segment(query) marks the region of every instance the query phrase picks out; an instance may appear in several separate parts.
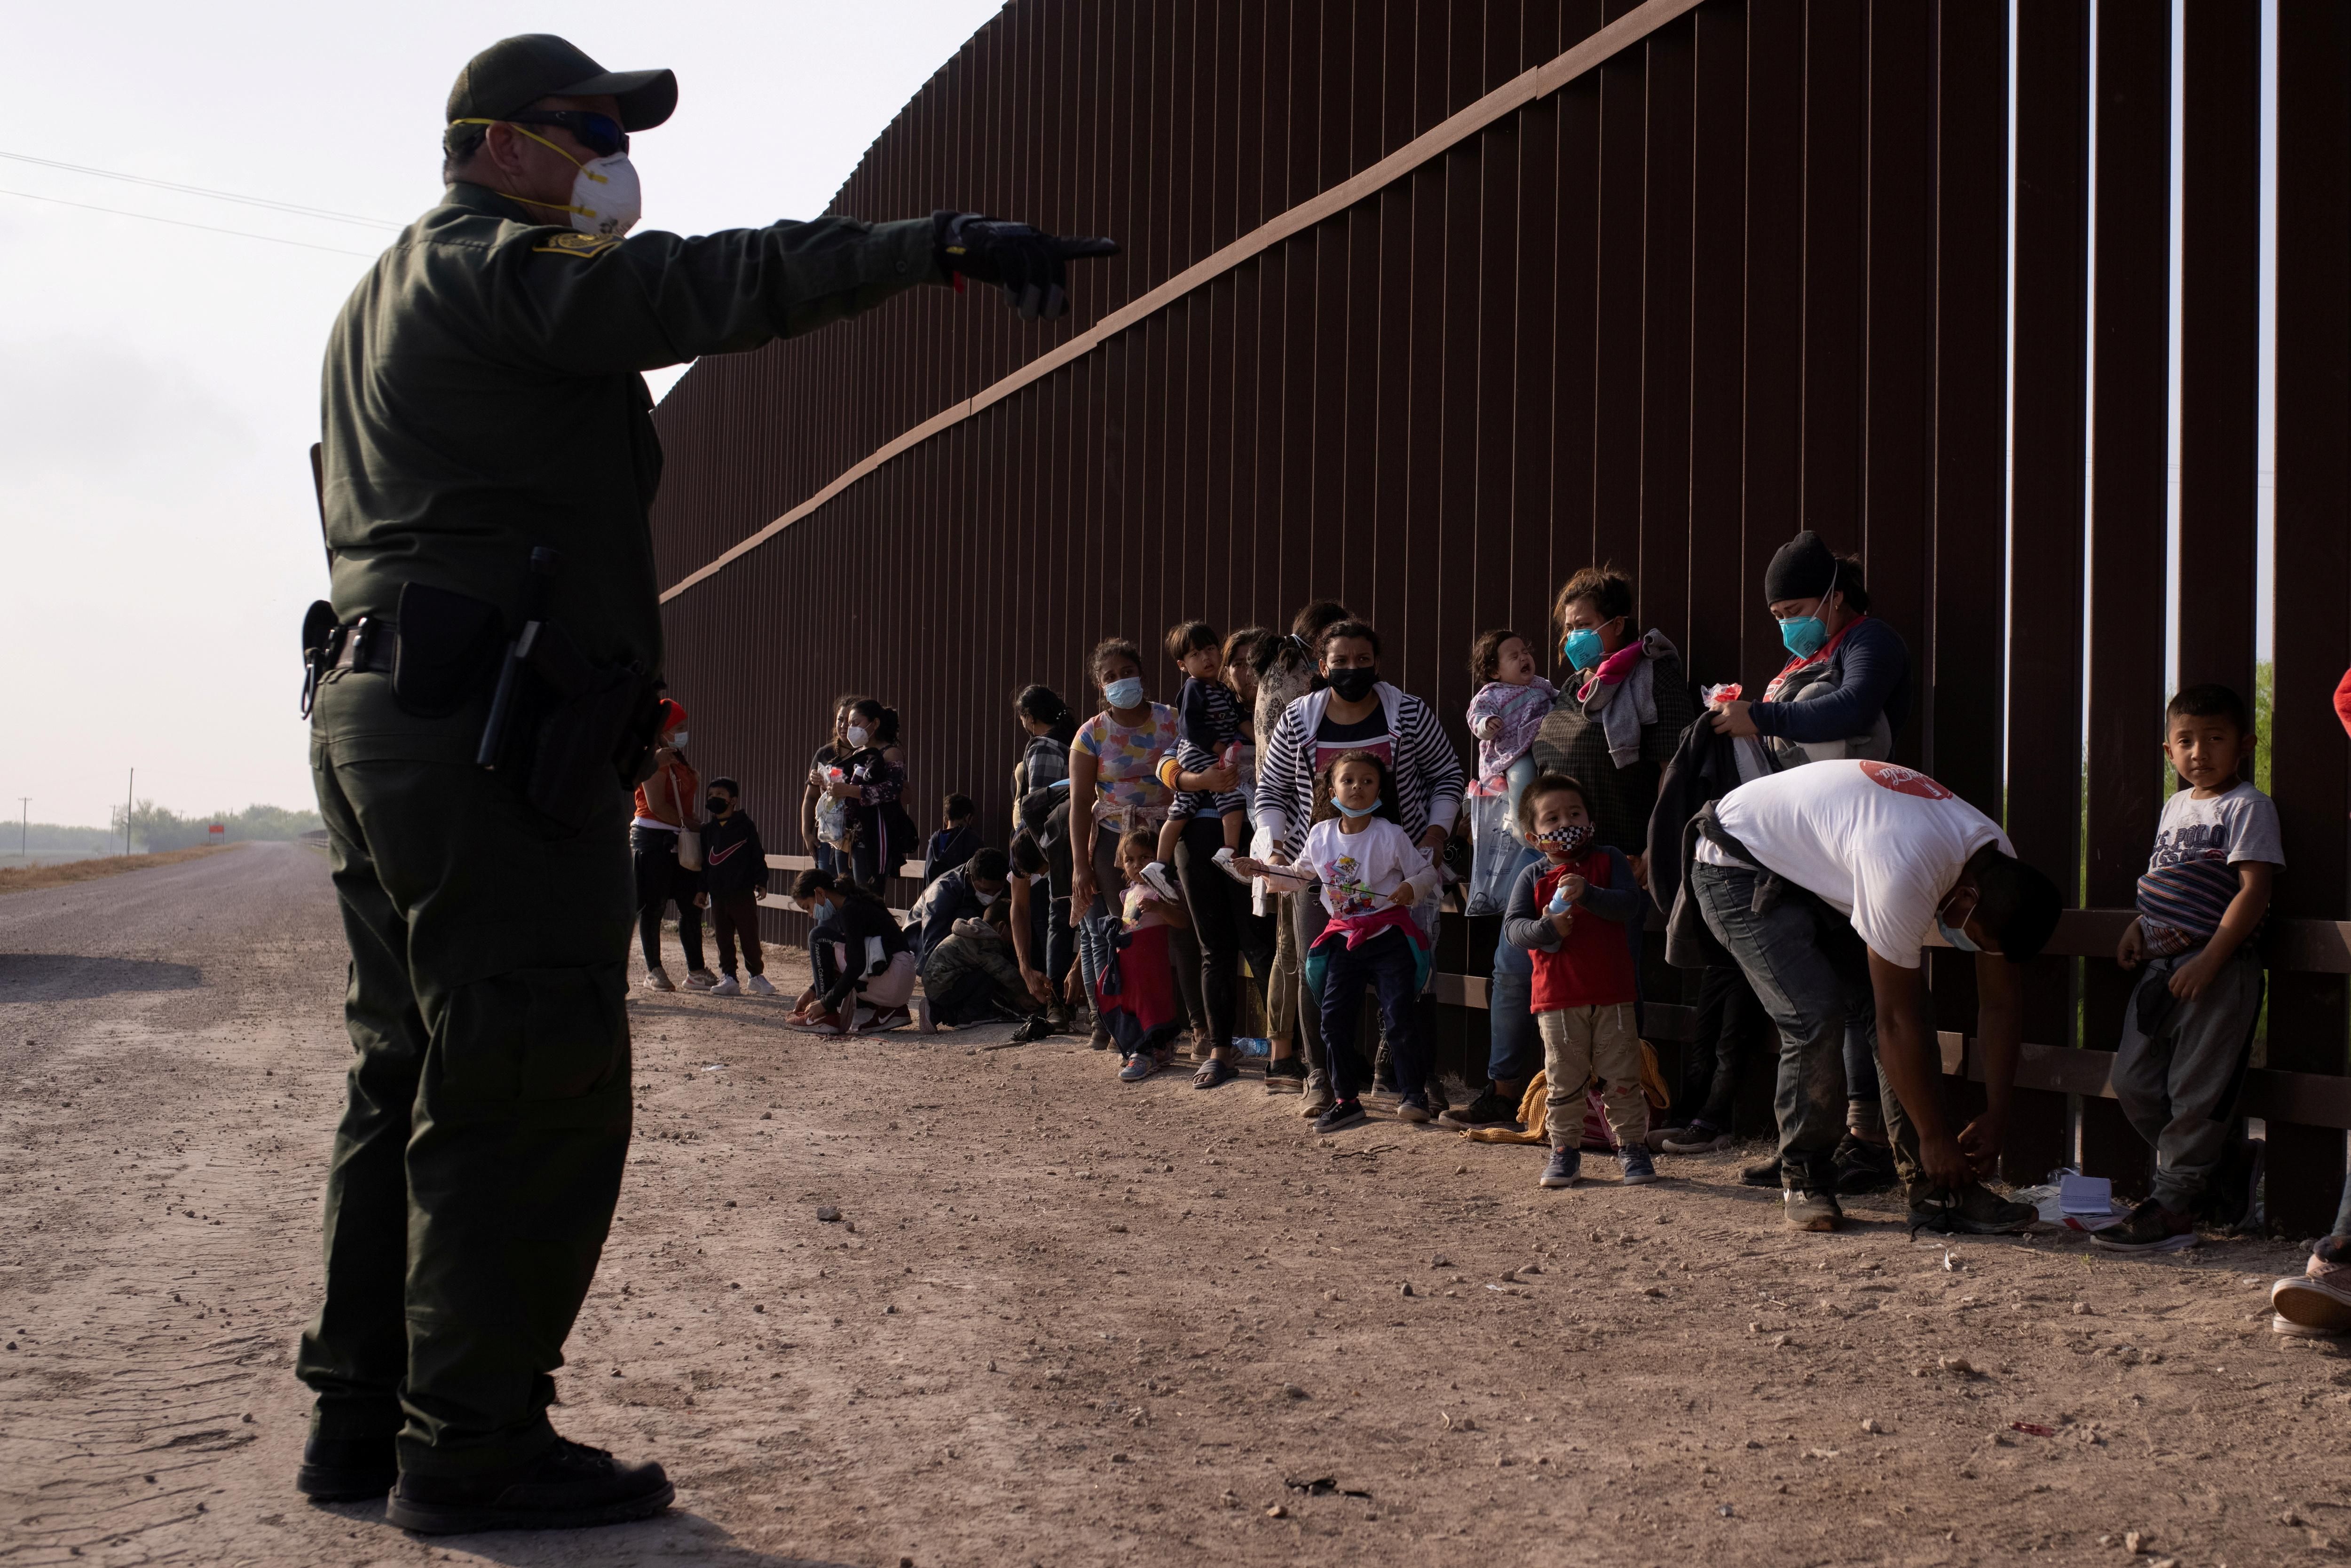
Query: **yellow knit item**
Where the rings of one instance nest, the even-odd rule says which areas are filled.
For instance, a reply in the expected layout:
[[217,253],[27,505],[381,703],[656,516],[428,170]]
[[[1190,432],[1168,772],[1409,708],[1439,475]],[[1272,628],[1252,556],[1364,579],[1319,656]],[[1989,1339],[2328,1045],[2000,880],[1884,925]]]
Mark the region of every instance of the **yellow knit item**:
[[[1519,1106],[1518,1120],[1524,1131],[1514,1131],[1506,1127],[1485,1127],[1462,1130],[1462,1138],[1483,1143],[1510,1145],[1532,1145],[1547,1143],[1548,1089],[1545,1074],[1538,1071],[1529,1082]],[[1655,1050],[1646,1040],[1641,1041],[1641,1078],[1644,1093],[1653,1110],[1662,1111],[1670,1103],[1670,1093],[1666,1085]]]

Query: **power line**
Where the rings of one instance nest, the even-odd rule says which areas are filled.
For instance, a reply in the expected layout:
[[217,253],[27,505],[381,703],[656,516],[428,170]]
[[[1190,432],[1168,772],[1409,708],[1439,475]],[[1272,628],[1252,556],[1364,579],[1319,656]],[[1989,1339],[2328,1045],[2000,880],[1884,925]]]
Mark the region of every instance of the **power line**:
[[277,200],[225,192],[136,174],[1,151],[0,159],[141,184],[151,187],[260,207],[295,214],[381,228],[398,228],[403,225],[380,219]]
[[372,259],[379,253],[359,252],[291,239],[118,209],[17,191],[0,189],[0,196],[11,196],[179,226],[337,254]]

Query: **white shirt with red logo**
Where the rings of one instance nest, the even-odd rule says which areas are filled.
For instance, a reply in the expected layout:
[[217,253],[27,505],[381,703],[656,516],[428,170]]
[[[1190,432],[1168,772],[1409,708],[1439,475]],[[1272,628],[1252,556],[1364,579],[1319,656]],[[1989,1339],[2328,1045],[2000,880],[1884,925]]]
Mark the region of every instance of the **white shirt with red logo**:
[[[1763,777],[1729,791],[1716,806],[1719,822],[1766,868],[1798,883],[1847,915],[1872,952],[1903,967],[1917,967],[1938,911],[1972,855],[1989,842],[2013,855],[2011,843],[1995,822],[1925,774],[1893,763],[1867,760],[1827,760]],[[1695,856],[1703,864],[1737,865],[1737,859],[1702,839]]]

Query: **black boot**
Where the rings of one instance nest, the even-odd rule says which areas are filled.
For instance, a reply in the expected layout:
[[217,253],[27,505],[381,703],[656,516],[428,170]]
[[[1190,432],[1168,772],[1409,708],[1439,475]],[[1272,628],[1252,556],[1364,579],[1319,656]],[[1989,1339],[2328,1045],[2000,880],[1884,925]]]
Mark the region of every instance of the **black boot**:
[[1889,1190],[1896,1182],[1896,1170],[1891,1146],[1871,1144],[1848,1133],[1842,1140],[1834,1155],[1834,1191],[1844,1195],[1862,1195]]
[[398,1479],[395,1437],[388,1434],[379,1438],[346,1439],[310,1437],[306,1442],[295,1485],[298,1492],[318,1501],[358,1500],[385,1497]]
[[553,1447],[526,1464],[483,1476],[452,1477],[402,1474],[390,1500],[387,1518],[397,1527],[423,1533],[458,1533],[507,1529],[580,1528],[646,1519],[668,1508],[674,1490],[658,1463],[622,1464],[607,1452],[558,1437]]

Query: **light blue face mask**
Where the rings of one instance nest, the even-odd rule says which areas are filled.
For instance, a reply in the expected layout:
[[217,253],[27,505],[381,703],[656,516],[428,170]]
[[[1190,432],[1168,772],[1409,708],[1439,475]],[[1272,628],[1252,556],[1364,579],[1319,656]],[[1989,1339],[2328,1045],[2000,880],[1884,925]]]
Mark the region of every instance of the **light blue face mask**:
[[[1810,615],[1787,618],[1780,622],[1783,643],[1793,656],[1807,659],[1818,652],[1828,638],[1823,619],[1816,612]],[[1833,568],[1832,581],[1822,596],[1815,612],[1824,607],[1827,593],[1835,591],[1837,568]]]
[[1955,929],[1944,920],[1941,907],[1938,906],[1935,916],[1936,925],[1939,934],[1952,947],[1961,952],[1973,954],[1981,952],[1980,946],[1968,936],[1964,928],[1964,921],[1959,928]]
[[1129,676],[1107,683],[1102,688],[1105,702],[1114,710],[1131,709],[1142,702],[1144,695],[1143,683],[1138,676]]
[[1595,630],[1578,629],[1569,632],[1562,640],[1561,653],[1575,669],[1589,669],[1600,663],[1604,652],[1602,637]]
[[1335,809],[1350,819],[1359,819],[1374,815],[1378,810],[1377,805],[1359,809],[1350,807],[1334,795],[1330,801]]

